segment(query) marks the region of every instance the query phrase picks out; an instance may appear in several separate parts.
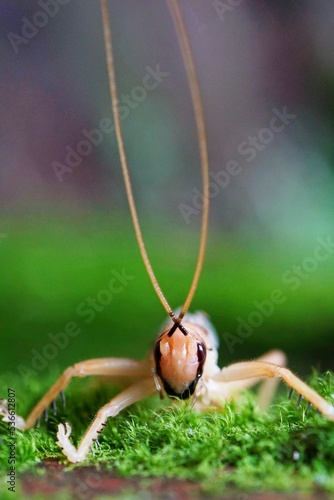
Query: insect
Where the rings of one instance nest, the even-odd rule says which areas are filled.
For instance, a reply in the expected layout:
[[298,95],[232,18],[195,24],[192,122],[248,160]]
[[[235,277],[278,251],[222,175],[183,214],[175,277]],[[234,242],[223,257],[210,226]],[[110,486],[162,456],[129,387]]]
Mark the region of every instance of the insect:
[[[200,276],[205,253],[209,206],[209,173],[206,135],[200,91],[189,41],[177,0],[167,0],[176,28],[183,57],[193,103],[200,152],[203,184],[203,206],[200,243],[196,267],[190,289],[183,306],[177,312],[171,309],[158,283],[150,263],[143,240],[130,180],[122,134],[115,76],[111,34],[107,0],[101,0],[101,5],[108,72],[114,121],[128,201],[141,254],[156,293],[169,317],[156,341],[151,355],[143,362],[125,358],[101,358],[80,362],[66,369],[60,377],[42,398],[25,420],[16,415],[16,428],[27,429],[33,427],[39,418],[65,389],[73,377],[83,377],[91,375],[106,376],[119,380],[120,378],[136,380],[99,410],[76,448],[70,440],[71,426],[67,423],[58,425],[57,442],[70,462],[77,463],[85,460],[94,442],[102,431],[108,418],[116,416],[120,411],[154,393],[182,400],[193,399],[194,406],[201,410],[211,405],[222,406],[226,400],[242,390],[262,381],[262,390],[260,394],[260,406],[266,406],[272,398],[276,385],[280,379],[302,396],[330,420],[334,421],[334,407],[285,367],[285,355],[279,350],[271,351],[256,360],[236,363],[220,369],[217,363],[218,355],[218,338],[214,328],[205,314],[201,312],[192,314],[188,312]],[[0,400],[0,414],[7,423],[10,416],[6,400]]]

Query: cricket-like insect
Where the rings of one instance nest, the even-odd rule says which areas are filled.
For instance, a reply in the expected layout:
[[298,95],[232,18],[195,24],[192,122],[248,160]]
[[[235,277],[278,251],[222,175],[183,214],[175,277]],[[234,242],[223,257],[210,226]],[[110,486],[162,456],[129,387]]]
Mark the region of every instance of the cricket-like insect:
[[[280,379],[297,392],[329,419],[334,422],[334,407],[285,367],[285,355],[280,351],[271,351],[255,361],[240,362],[221,369],[217,365],[218,338],[214,328],[204,313],[198,312],[194,314],[187,313],[196,289],[202,267],[205,252],[209,207],[209,173],[206,135],[201,97],[191,49],[177,0],[167,0],[176,27],[192,97],[200,151],[203,186],[203,205],[201,235],[198,257],[193,279],[188,295],[182,308],[175,314],[163,294],[151,266],[142,237],[141,230],[134,201],[122,135],[115,78],[109,15],[106,0],[101,0],[101,4],[107,64],[114,121],[126,190],[135,231],[143,261],[158,297],[170,318],[158,337],[151,355],[145,362],[123,358],[109,358],[93,359],[78,363],[66,369],[61,376],[48,391],[25,420],[16,415],[16,427],[20,429],[30,429],[40,417],[64,390],[73,377],[84,377],[90,375],[108,376],[113,379],[137,380],[99,410],[77,448],[70,442],[71,428],[69,424],[59,424],[57,436],[59,445],[70,462],[81,462],[85,460],[94,442],[102,431],[108,418],[115,416],[126,407],[156,392],[182,400],[194,398],[194,406],[201,410],[211,405],[222,407],[226,400],[240,391],[253,385],[264,379],[259,398],[260,407],[268,405],[273,396],[276,385]],[[9,421],[9,412],[6,400],[0,400],[0,413],[5,421]]]

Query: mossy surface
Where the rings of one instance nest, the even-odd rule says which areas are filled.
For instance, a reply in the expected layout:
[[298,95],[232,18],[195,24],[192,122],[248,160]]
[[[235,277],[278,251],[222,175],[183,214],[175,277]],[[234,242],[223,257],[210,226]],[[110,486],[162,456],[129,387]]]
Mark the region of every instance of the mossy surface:
[[[131,229],[123,231],[124,222],[100,214],[82,222],[46,221],[11,221],[7,237],[1,244],[2,275],[0,282],[2,347],[0,353],[0,397],[7,398],[8,387],[15,390],[18,413],[24,417],[68,365],[94,357],[117,357],[144,358],[165,316],[145,273]],[[297,408],[298,395],[288,400],[288,389],[281,384],[280,392],[268,412],[261,413],[257,408],[254,392],[245,392],[236,403],[227,403],[223,409],[198,414],[186,404],[172,405],[154,396],[131,407],[109,422],[100,440],[101,448],[89,455],[87,463],[122,477],[187,479],[198,482],[206,493],[230,491],[307,491],[315,488],[334,492],[334,425],[303,403]],[[306,378],[314,365],[320,373],[333,367],[333,260],[331,256],[293,290],[283,283],[282,276],[295,263],[299,263],[313,252],[316,240],[300,246],[281,248],[259,241],[241,245],[240,241],[217,234],[209,241],[207,259],[191,311],[203,309],[211,316],[220,336],[220,367],[237,360],[252,359],[275,347],[287,352],[289,368]],[[67,404],[64,409],[59,400],[57,417],[50,412],[48,423],[25,433],[17,432],[16,463],[18,474],[32,471],[47,458],[66,464],[65,473],[83,466],[68,466],[56,442],[57,423],[68,421],[73,425],[73,442],[78,442],[98,409],[119,390],[98,379],[73,380],[66,392]],[[167,298],[174,307],[182,303],[187,293],[194,267],[198,236],[191,232],[174,246],[172,229],[147,231],[146,238],[151,259]],[[246,321],[256,307],[254,303],[264,303],[275,289],[281,289],[286,299],[248,335],[232,346],[226,342],[226,331],[237,337],[238,317]],[[121,293],[113,294],[110,303],[101,303],[114,271],[120,273],[124,271],[129,278]],[[332,403],[334,394],[333,375],[312,375],[311,384]],[[0,423],[0,464],[2,475],[8,472],[7,424]],[[80,331],[79,335],[66,337],[63,345],[56,345],[55,336],[65,332],[67,324],[75,322]],[[88,314],[80,315],[80,306],[83,302],[87,311],[89,298],[98,299],[99,308],[90,322]]]
[[[293,396],[291,401],[282,393],[267,412],[261,412],[256,405],[256,395],[251,390],[242,394],[236,402],[227,403],[222,409],[199,413],[185,403],[175,404],[153,397],[128,409],[110,421],[100,437],[100,448],[96,445],[83,466],[92,465],[120,476],[149,478],[164,477],[197,481],[206,493],[217,494],[231,489],[246,492],[259,491],[306,492],[315,488],[334,493],[334,425],[303,402],[297,407],[297,396]],[[56,417],[51,412],[47,423],[41,423],[40,428],[25,432],[16,431],[15,464],[18,473],[34,470],[35,466],[43,460],[53,458],[65,464],[66,460],[56,444],[56,427],[59,422],[69,421],[73,428],[72,440],[77,443],[97,409],[111,397],[115,390],[104,383],[98,385],[94,380],[74,381],[67,392],[67,403],[65,408],[58,401]],[[20,412],[26,414],[32,403],[52,381],[51,375],[40,382],[39,389],[34,384],[24,389],[18,379],[10,382],[16,386],[17,404]],[[333,402],[334,386],[334,375],[328,372],[322,376],[313,375],[310,384],[329,400]],[[7,424],[2,423],[0,446],[1,474],[8,472],[8,439]],[[66,470],[72,470],[83,465],[67,465]]]

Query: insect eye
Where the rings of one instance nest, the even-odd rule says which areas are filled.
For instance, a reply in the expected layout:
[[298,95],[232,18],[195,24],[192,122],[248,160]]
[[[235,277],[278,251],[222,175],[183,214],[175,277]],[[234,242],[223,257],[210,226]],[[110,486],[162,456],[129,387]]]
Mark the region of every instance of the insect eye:
[[198,343],[197,346],[197,355],[198,361],[200,364],[204,362],[206,357],[206,348],[202,343]]
[[154,347],[154,359],[156,366],[157,371],[159,374],[160,370],[160,364],[161,356],[160,345],[160,341],[157,341]]

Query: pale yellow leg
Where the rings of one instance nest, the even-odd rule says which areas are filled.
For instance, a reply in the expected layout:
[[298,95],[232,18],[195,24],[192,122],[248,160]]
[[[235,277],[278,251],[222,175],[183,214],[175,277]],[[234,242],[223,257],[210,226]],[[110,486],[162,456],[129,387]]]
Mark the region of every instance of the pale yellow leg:
[[222,371],[213,378],[217,382],[225,382],[229,387],[229,384],[244,380],[265,378],[274,379],[274,378],[281,379],[289,386],[294,389],[308,401],[314,405],[320,412],[330,420],[334,421],[334,407],[288,369],[266,361],[248,361],[233,364],[221,370]]
[[[262,381],[259,388],[258,397],[258,403],[260,408],[264,409],[268,408],[273,399],[279,383],[280,379],[275,377],[273,378],[267,378]],[[260,357],[257,361],[267,361],[282,367],[286,366],[286,356],[282,351],[274,350]]]
[[59,424],[57,436],[58,440],[57,444],[62,448],[64,453],[70,462],[76,463],[84,461],[93,443],[98,437],[105,425],[107,418],[116,416],[121,411],[132,404],[156,392],[156,386],[153,377],[150,377],[138,382],[122,392],[101,408],[86,432],[77,448],[70,442],[69,438],[71,434],[71,428],[69,424]]
[[[32,428],[41,415],[67,386],[73,377],[85,377],[91,375],[102,375],[119,378],[124,377],[128,377],[141,378],[150,376],[150,369],[146,363],[126,358],[97,358],[78,363],[66,369],[55,383],[51,387],[33,409],[25,420],[21,416],[16,416],[16,427],[22,430]],[[4,400],[0,400],[0,415],[2,415],[4,421],[8,421],[8,413],[7,402]]]
[[[207,382],[205,395],[203,399],[207,398],[207,404],[211,403],[220,406],[225,400],[233,398],[242,390],[249,388],[260,382],[261,382],[260,388],[259,388],[258,401],[260,408],[264,409],[268,407],[274,396],[279,380],[278,378],[270,378],[263,380],[263,378],[259,377],[226,382],[220,381],[221,371],[217,376]],[[266,353],[262,356],[256,359],[256,361],[267,361],[283,367],[286,363],[286,355],[281,351],[277,350],[273,350]],[[201,405],[196,405],[200,408],[201,408]]]

